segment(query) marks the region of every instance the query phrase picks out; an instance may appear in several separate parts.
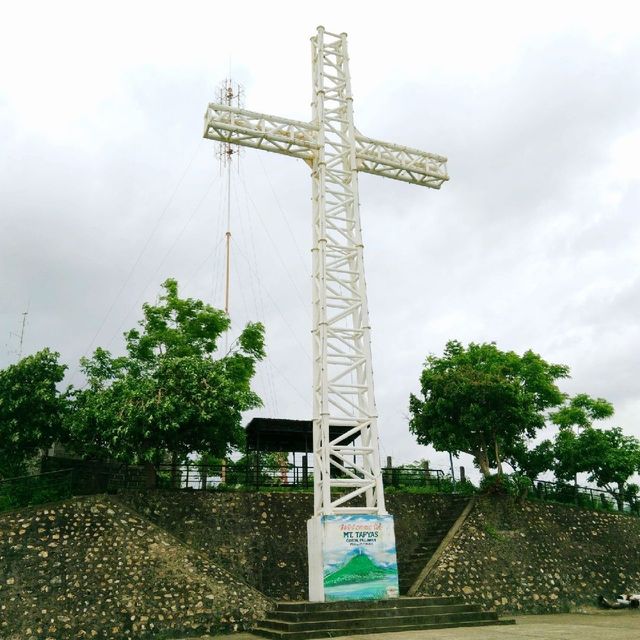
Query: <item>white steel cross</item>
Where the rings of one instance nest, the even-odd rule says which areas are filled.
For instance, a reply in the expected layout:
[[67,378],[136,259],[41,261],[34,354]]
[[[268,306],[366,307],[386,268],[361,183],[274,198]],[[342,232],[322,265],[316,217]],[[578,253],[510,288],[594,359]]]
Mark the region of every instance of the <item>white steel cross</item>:
[[[307,123],[218,104],[209,104],[205,117],[204,138],[266,150],[303,159],[312,167],[313,245],[312,251],[314,516],[352,514],[386,514],[381,474],[371,358],[370,331],[364,271],[358,191],[358,171],[364,172],[437,189],[447,180],[446,157],[364,137],[354,127],[346,34],[332,34],[319,27],[312,40],[313,84],[312,121]],[[330,425],[342,427],[339,437],[330,438]]]

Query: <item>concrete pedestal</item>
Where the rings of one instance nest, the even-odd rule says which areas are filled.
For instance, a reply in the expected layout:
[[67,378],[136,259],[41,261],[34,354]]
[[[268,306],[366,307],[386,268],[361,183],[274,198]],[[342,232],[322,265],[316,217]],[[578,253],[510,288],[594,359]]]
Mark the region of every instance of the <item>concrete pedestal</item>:
[[398,578],[393,515],[342,515],[338,516],[316,516],[307,521],[309,572],[309,601],[320,602],[351,600],[381,600],[399,597]]

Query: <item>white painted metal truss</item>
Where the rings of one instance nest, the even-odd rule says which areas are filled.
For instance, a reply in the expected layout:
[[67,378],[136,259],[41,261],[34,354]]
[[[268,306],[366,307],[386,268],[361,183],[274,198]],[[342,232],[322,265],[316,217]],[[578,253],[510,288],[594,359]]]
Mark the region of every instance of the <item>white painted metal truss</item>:
[[[437,189],[448,179],[445,157],[364,137],[354,128],[346,34],[332,34],[319,27],[312,41],[313,81],[312,121],[308,123],[211,103],[205,115],[204,138],[266,150],[303,159],[312,167],[313,199],[312,297],[313,311],[313,388],[314,515],[353,514],[386,514],[379,457],[377,422],[372,372],[369,323],[358,195],[358,170]],[[330,439],[330,425],[347,428],[340,436]]]

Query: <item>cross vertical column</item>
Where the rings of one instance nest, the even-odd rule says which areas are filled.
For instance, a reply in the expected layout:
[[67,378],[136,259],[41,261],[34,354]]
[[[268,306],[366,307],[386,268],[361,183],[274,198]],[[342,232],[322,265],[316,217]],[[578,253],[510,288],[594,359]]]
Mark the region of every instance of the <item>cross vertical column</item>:
[[[370,334],[363,260],[363,249],[359,212],[356,143],[346,41],[346,35],[329,34],[319,27],[316,37],[312,39],[313,76],[313,124],[317,129],[318,151],[313,160],[313,283],[314,431],[315,489],[314,516],[355,513],[386,514],[385,510],[379,460],[377,425],[371,361]],[[350,427],[347,432],[331,441],[330,425]],[[364,496],[364,506],[353,501]]]
[[[312,41],[313,81],[312,126],[316,132],[317,151],[312,159],[313,239],[312,256],[313,342],[314,515],[308,522],[309,596],[311,600],[348,599],[367,597],[378,599],[398,596],[393,517],[386,514],[380,466],[371,356],[370,333],[359,209],[357,139],[354,124],[346,36],[327,33],[321,26]],[[369,585],[362,584],[361,577],[347,578],[354,569],[353,563],[369,563],[367,571],[382,578]],[[333,426],[342,428],[331,433]],[[350,579],[355,583],[347,588]]]
[[[312,167],[313,237],[312,255],[314,516],[308,522],[310,600],[363,598],[362,575],[376,576],[367,587],[367,599],[391,598],[398,595],[393,518],[386,513],[381,474],[371,358],[370,334],[359,210],[358,171],[437,189],[448,179],[445,157],[415,149],[362,136],[354,127],[346,34],[331,34],[320,27],[312,41],[313,79],[312,122],[304,122],[219,104],[209,103],[205,117],[204,138],[301,158]],[[351,579],[352,589],[344,589]]]

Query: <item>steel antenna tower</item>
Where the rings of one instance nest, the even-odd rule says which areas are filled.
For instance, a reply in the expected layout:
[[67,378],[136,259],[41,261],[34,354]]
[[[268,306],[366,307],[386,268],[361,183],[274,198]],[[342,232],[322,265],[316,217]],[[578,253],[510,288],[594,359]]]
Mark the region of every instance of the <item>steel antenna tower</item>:
[[[25,331],[27,319],[29,312],[29,306],[28,304],[26,311],[22,312],[21,328],[19,333],[10,332],[10,336],[16,336],[19,340],[19,347],[17,353],[18,358],[18,362],[22,359],[23,347]],[[15,351],[12,353],[16,353]]]
[[[266,150],[303,159],[312,168],[313,232],[312,302],[313,306],[313,401],[314,517],[366,514],[382,516],[386,514],[379,458],[377,422],[370,345],[370,330],[363,262],[363,250],[358,197],[358,171],[438,189],[448,179],[445,157],[365,137],[354,126],[346,34],[333,34],[318,26],[316,37],[311,38],[313,78],[312,121],[308,123],[231,107],[223,104],[210,104],[205,115],[204,138]],[[330,425],[344,427],[340,434],[332,439]],[[310,534],[310,574],[313,553]]]
[[[226,168],[227,178],[226,219],[227,223],[225,237],[226,243],[225,266],[225,283],[224,306],[225,313],[229,314],[230,274],[231,260],[230,262],[231,238],[231,181],[232,159],[235,154],[239,157],[239,150],[237,146],[228,141],[222,143],[218,150],[221,171]],[[240,108],[241,102],[242,87],[238,83],[234,83],[230,78],[224,80],[219,87],[218,96],[219,102],[230,108]]]

